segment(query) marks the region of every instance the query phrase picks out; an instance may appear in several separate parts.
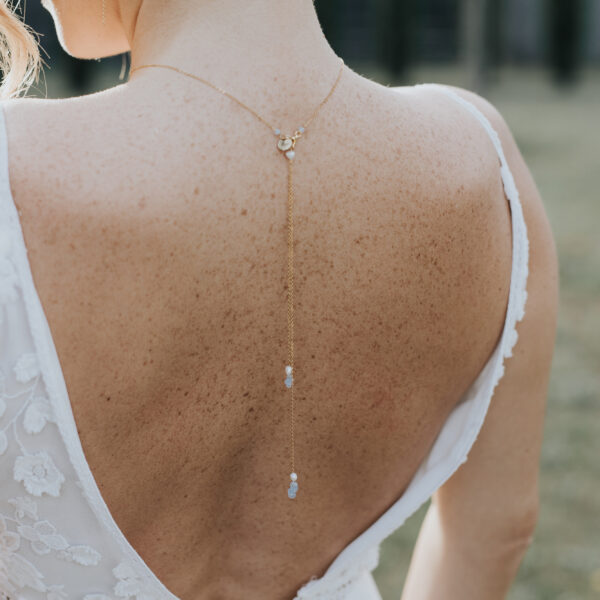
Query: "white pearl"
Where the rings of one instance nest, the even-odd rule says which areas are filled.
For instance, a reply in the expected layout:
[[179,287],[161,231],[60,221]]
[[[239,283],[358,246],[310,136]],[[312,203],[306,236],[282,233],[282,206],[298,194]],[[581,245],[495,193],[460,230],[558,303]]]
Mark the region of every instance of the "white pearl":
[[293,160],[295,156],[295,151],[291,150],[287,152],[286,151],[286,156],[289,160]]
[[290,477],[292,481],[296,481],[297,479],[297,474],[294,472],[293,471],[290,475]]
[[285,370],[287,375],[291,375],[292,371],[292,367],[289,365],[285,367]]

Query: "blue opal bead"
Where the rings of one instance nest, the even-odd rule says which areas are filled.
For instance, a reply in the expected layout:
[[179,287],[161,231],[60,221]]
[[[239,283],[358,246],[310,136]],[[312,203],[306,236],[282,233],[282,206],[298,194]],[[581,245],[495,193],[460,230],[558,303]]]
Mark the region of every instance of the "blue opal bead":
[[280,129],[275,129],[274,132],[277,136],[278,135],[281,133]]
[[292,499],[296,497],[296,495],[298,488],[298,484],[296,481],[292,481],[289,485],[288,492],[288,497]]
[[285,380],[285,384],[287,388],[291,388],[293,382],[293,378],[291,377],[287,377]]
[[304,127],[300,127],[298,131],[302,133],[305,131]]

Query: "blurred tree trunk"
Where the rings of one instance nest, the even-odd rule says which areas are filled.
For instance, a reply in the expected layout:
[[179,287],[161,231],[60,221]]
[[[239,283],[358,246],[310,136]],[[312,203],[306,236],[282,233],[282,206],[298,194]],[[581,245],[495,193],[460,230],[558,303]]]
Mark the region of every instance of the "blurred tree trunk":
[[497,79],[498,69],[504,60],[504,55],[503,38],[505,22],[504,7],[505,4],[503,0],[488,0],[486,20],[486,38],[485,43],[486,51],[484,73],[484,77],[487,83],[483,86],[488,86]]
[[549,28],[549,39],[550,43],[549,52],[550,63],[555,81],[561,84],[570,84],[576,80],[582,56],[580,43],[583,26],[583,0],[546,0],[549,4],[548,8]]
[[397,80],[406,80],[408,68],[414,58],[414,54],[416,30],[416,0],[377,0],[375,6],[376,55],[379,62],[392,73]]
[[487,86],[486,71],[486,39],[487,7],[489,0],[462,0],[461,7],[462,12],[461,17],[463,59],[466,68],[467,78],[466,87],[479,94],[484,94]]
[[315,0],[314,5],[324,34],[332,48],[337,54],[343,54],[341,47],[341,30],[340,25],[341,21],[340,14],[344,9],[340,0]]

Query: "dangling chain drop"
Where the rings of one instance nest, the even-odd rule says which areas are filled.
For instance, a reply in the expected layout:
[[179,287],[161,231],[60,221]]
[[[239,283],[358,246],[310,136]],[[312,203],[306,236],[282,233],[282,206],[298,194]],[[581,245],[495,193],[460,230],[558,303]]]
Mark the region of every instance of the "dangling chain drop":
[[294,288],[293,245],[293,204],[294,200],[293,185],[293,160],[295,156],[295,147],[296,141],[305,131],[305,127],[299,127],[293,136],[283,136],[278,128],[273,131],[279,136],[278,149],[283,152],[288,160],[288,287],[288,363],[285,368],[286,377],[284,381],[286,386],[290,390],[291,406],[290,428],[291,448],[291,468],[289,488],[287,493],[290,499],[295,499],[298,488],[297,475],[294,470],[295,449],[294,428],[294,388],[293,384],[294,350],[294,300],[293,296]]
[[139,69],[151,67],[159,67],[172,70],[202,82],[230,98],[253,114],[262,122],[270,128],[278,138],[277,147],[287,160],[288,166],[288,282],[287,286],[288,296],[288,363],[285,367],[285,386],[290,390],[291,410],[290,430],[291,448],[291,469],[289,486],[287,492],[289,499],[295,499],[298,488],[297,475],[295,471],[294,405],[294,308],[294,300],[293,296],[294,288],[293,247],[293,204],[294,200],[293,185],[293,161],[295,157],[295,145],[319,110],[327,101],[337,86],[343,70],[344,62],[340,57],[340,69],[336,80],[330,91],[303,126],[299,127],[292,136],[283,135],[280,129],[272,126],[252,109],[221,88],[197,76],[170,65],[156,64],[140,65],[130,70],[130,74]]

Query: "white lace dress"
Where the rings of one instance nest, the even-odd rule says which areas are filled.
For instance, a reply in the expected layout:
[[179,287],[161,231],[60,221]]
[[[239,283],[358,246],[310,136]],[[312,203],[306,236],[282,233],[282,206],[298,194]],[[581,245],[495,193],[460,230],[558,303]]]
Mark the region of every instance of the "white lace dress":
[[[82,448],[52,336],[32,278],[19,218],[10,190],[4,112],[0,104],[0,600],[178,600],[150,570],[116,525],[93,477]],[[504,371],[504,359],[510,356],[517,339],[516,324],[524,315],[528,269],[528,237],[517,190],[498,137],[488,120],[476,107],[448,88],[434,84],[421,84],[415,87],[431,86],[455,100],[481,122],[497,151],[505,193],[510,203],[513,235],[512,271],[507,314],[503,334],[493,354],[461,402],[454,408],[404,494],[384,513],[338,555],[321,578],[307,578],[294,600],[381,600],[371,572],[378,564],[380,543],[403,524],[464,461],[479,432],[495,388]]]

